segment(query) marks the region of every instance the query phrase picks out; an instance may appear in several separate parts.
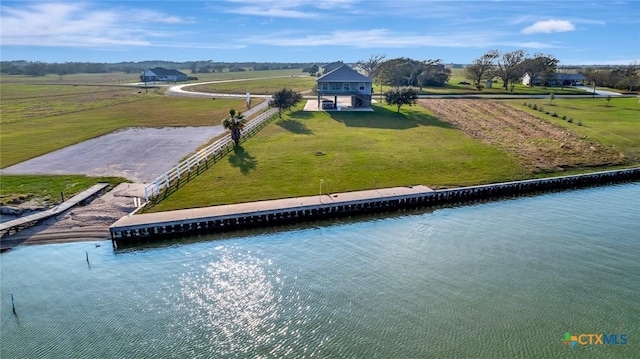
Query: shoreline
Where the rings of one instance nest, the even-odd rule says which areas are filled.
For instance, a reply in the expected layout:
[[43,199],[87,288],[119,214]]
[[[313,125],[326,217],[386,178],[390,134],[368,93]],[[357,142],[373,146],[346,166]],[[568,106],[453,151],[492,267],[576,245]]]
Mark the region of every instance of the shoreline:
[[[144,184],[123,183],[84,206],[74,207],[59,215],[48,219],[10,235],[4,234],[0,237],[0,249],[4,251],[22,245],[57,244],[90,241],[105,241],[111,239],[110,227],[120,219],[131,214],[136,208],[133,204],[133,197],[144,198]],[[640,174],[640,168],[629,168],[621,171],[634,171]],[[576,187],[567,187],[567,191]]]
[[110,239],[109,227],[120,218],[128,215],[137,208],[134,205],[134,197],[140,198],[144,197],[144,184],[132,183],[123,183],[94,199],[86,205],[79,205],[71,208],[66,211],[11,234],[5,232],[0,238],[0,249],[4,251],[22,245],[53,244],[88,241],[101,241]]
[[330,194],[272,200],[162,212],[149,213],[131,217],[123,217],[110,227],[112,246],[116,248],[121,245],[158,240],[164,238],[182,237],[207,233],[216,233],[234,231],[255,227],[268,227],[320,219],[344,217],[362,214],[388,212],[412,208],[436,207],[497,200],[503,198],[524,196],[542,193],[629,182],[637,182],[640,178],[640,166],[623,170],[603,171],[579,175],[572,175],[435,190],[422,185],[398,187]]

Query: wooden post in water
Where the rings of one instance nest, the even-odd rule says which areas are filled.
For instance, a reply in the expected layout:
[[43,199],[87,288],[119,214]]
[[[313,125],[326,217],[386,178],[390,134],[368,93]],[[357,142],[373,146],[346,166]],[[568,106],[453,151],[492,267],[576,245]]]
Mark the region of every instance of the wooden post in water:
[[14,301],[14,296],[12,292],[11,291],[10,297],[11,295],[11,299],[13,314],[16,315],[16,313]]

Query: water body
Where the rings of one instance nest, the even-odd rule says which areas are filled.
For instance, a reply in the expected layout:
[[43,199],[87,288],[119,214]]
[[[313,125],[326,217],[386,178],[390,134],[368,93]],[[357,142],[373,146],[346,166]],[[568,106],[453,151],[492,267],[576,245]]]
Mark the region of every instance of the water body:
[[[1,358],[70,357],[108,357],[129,358],[152,357],[198,358],[229,357],[354,357],[358,358],[477,357],[635,357],[640,353],[640,183],[565,192],[374,219],[208,240],[113,252],[109,242],[95,242],[21,247],[1,255]],[[626,335],[626,344],[564,346],[564,332]],[[10,292],[14,292],[16,315],[12,314]]]

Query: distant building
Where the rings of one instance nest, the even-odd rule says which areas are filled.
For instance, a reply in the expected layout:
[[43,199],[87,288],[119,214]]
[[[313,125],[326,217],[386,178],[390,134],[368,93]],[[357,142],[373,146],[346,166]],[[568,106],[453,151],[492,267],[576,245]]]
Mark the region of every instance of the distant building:
[[323,102],[322,99],[325,96],[334,96],[332,104],[336,105],[338,96],[351,96],[351,108],[357,108],[370,107],[372,94],[372,80],[346,65],[342,65],[317,79],[318,105],[319,109]]
[[140,76],[141,82],[163,82],[161,81],[170,82],[178,82],[187,81],[188,77],[187,75],[177,70],[173,69],[167,69],[160,67],[155,68],[146,70]]
[[538,75],[532,79],[529,73],[525,73],[522,79],[522,84],[529,86],[547,86],[551,87],[564,86],[580,86],[585,82],[585,78],[582,74],[572,73],[552,73],[547,77],[542,76]]

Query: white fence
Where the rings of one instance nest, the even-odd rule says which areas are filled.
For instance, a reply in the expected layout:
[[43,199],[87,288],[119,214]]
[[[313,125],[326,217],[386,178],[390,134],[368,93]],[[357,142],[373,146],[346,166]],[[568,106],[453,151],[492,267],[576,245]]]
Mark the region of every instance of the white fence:
[[[218,154],[223,155],[233,142],[229,132],[224,137],[216,141],[212,144],[202,149],[185,160],[158,177],[151,183],[145,187],[145,201],[149,202],[149,198],[157,195],[164,189],[169,187],[172,182],[180,180],[182,176],[189,175],[193,169],[198,169],[201,163],[206,163],[212,158],[215,162],[215,158]],[[254,134],[258,130],[263,127],[262,125],[277,113],[278,109],[274,108],[266,111],[248,122],[242,130],[242,138],[246,138]]]

